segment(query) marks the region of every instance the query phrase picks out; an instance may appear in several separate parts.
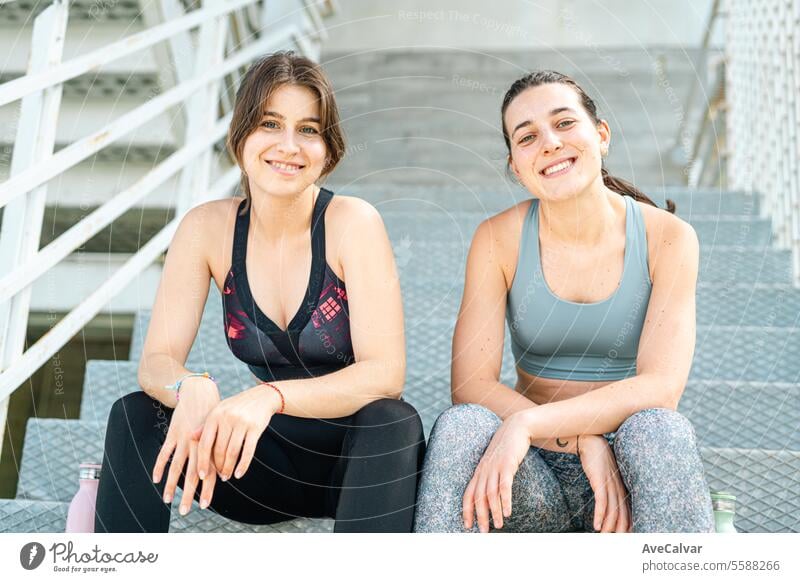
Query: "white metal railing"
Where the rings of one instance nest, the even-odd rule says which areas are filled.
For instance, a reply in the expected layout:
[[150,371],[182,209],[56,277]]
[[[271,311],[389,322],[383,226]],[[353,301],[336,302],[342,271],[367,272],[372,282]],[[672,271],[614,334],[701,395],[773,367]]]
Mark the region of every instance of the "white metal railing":
[[[722,134],[718,131],[720,123],[719,117],[725,111],[724,88],[724,58],[720,55],[711,55],[711,44],[716,28],[725,15],[721,0],[713,0],[700,48],[700,60],[703,66],[690,85],[685,104],[675,138],[675,146],[682,160],[686,163],[684,176],[688,185],[692,187],[724,183],[724,170],[720,171],[724,166],[726,153]],[[695,114],[699,105],[699,115]]]
[[[330,1],[294,0],[203,0],[203,6],[190,11],[176,10],[177,0],[161,0],[160,23],[157,12],[150,11],[147,29],[84,55],[61,62],[69,10],[67,0],[56,0],[35,19],[28,73],[0,86],[0,106],[21,101],[20,114],[8,181],[0,184],[0,208],[4,208],[0,241],[0,428],[5,426],[9,396],[79,331],[118,293],[165,251],[184,212],[199,202],[228,195],[239,181],[240,171],[234,164],[211,183],[213,146],[225,137],[231,114],[219,116],[220,102],[225,112],[233,106],[230,96],[220,95],[221,80],[228,74],[237,78],[259,56],[283,48],[291,48],[318,60],[320,42],[325,36],[322,17],[336,8]],[[31,347],[24,350],[32,283],[176,173],[180,173],[175,217],[122,266]],[[175,152],[125,190],[118,193],[39,251],[48,182],[176,105],[185,111],[185,128]],[[108,63],[144,50],[156,49],[165,41],[171,45],[170,66],[176,73],[170,88],[95,132],[54,152],[55,134],[64,82],[97,71]],[[188,37],[196,28],[196,47]],[[0,430],[0,447],[5,432]]]
[[754,2],[750,0],[726,0],[728,16],[725,34],[725,45],[727,58],[726,77],[728,109],[727,120],[727,138],[731,145],[727,179],[732,188],[759,192],[761,216],[771,218],[774,239],[778,247],[791,250],[794,286],[800,286],[800,131],[798,127],[800,119],[800,3],[796,0],[775,0]]

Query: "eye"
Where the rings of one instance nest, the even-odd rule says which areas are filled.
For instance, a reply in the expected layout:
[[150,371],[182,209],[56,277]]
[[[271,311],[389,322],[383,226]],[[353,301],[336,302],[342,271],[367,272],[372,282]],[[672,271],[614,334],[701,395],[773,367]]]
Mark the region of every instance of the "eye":
[[535,140],[536,135],[534,134],[527,134],[520,139],[518,143],[521,144],[531,142]]
[[556,127],[559,128],[565,128],[570,126],[574,124],[575,122],[576,121],[570,119],[566,119],[559,122]]
[[261,126],[266,128],[269,129],[275,129],[279,127],[277,122],[273,120],[269,120],[262,123]]
[[318,133],[317,129],[313,127],[309,126],[305,126],[300,129],[300,133],[304,133],[308,135],[314,135]]

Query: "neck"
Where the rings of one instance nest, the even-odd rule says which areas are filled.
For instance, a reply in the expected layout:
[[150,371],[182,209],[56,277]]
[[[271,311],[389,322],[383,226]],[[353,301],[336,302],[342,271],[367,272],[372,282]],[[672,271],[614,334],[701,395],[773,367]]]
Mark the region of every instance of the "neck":
[[251,225],[259,239],[268,243],[274,243],[303,236],[310,231],[313,212],[319,189],[314,183],[304,190],[295,194],[280,196],[272,195],[262,191],[256,193],[251,187]]
[[620,195],[601,184],[599,187],[593,187],[569,199],[558,201],[540,199],[539,210],[541,217],[541,230],[552,240],[570,246],[594,246],[607,237],[609,232],[613,230],[616,222],[617,210],[616,199]]

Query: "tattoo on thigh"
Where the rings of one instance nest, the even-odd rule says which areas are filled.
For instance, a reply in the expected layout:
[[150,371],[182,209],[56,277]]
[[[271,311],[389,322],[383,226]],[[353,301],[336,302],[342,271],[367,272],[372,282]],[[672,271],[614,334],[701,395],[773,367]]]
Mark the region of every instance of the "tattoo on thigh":
[[556,439],[556,443],[559,447],[564,448],[568,447],[569,445],[569,441],[564,441],[562,442],[558,436]]

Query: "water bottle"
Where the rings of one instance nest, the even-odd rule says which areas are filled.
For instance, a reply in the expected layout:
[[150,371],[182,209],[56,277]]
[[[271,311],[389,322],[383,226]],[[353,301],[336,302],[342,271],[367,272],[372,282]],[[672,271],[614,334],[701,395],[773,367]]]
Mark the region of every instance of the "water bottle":
[[738,533],[734,525],[736,497],[728,492],[719,492],[711,491],[712,506],[714,514],[715,524],[715,533]]
[[78,491],[71,501],[68,512],[66,526],[66,533],[94,533],[95,510],[96,500],[101,469],[101,465],[90,463],[81,463],[79,467],[79,476],[80,486]]

